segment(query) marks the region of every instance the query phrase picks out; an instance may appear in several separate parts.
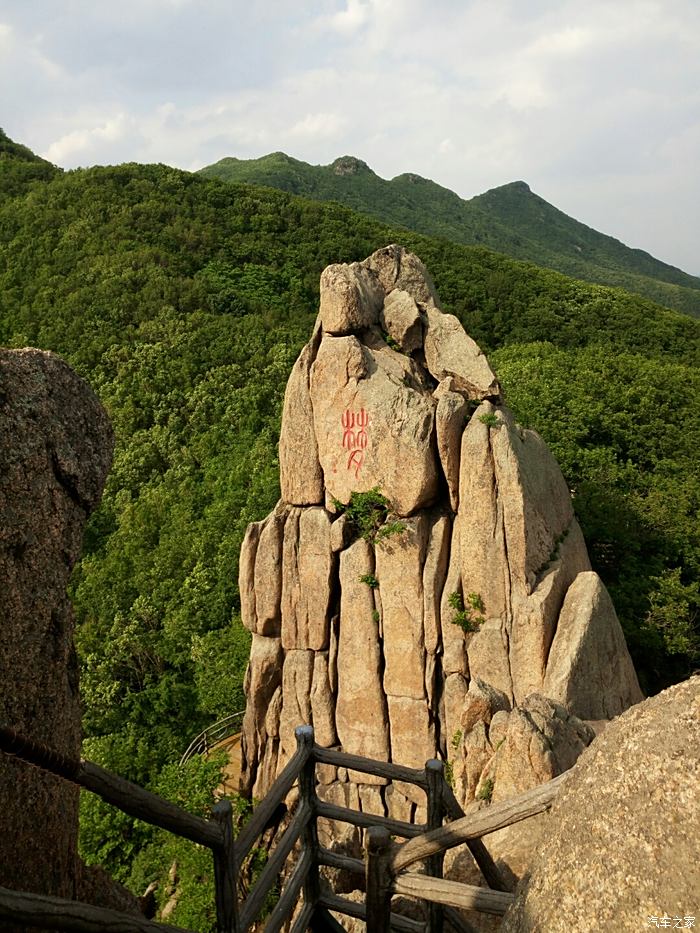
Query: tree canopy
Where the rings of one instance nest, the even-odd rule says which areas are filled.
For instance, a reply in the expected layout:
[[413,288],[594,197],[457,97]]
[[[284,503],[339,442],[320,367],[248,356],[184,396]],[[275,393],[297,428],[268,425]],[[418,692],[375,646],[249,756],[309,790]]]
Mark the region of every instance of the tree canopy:
[[[698,322],[618,289],[591,285],[481,249],[399,231],[336,204],[322,204],[272,190],[219,182],[163,166],[126,165],[62,173],[39,162],[40,171],[0,201],[0,343],[12,347],[32,345],[58,352],[89,381],[106,406],[115,427],[118,446],[102,504],[88,526],[83,556],[73,579],[88,755],[143,785],[160,786],[194,734],[214,719],[240,707],[249,636],[239,622],[238,555],[246,524],[267,514],[279,496],[277,446],[283,391],[294,360],[311,332],[317,308],[319,272],[330,262],[357,260],[392,241],[417,251],[433,275],[445,309],[454,312],[491,357],[517,418],[541,432],[562,464],[595,567],[611,590],[645,690],[654,691],[689,674],[700,657],[698,610],[699,529]],[[126,880],[131,872],[129,854],[143,844],[143,827],[92,806],[84,822],[84,852]],[[20,153],[10,163],[34,165]]]

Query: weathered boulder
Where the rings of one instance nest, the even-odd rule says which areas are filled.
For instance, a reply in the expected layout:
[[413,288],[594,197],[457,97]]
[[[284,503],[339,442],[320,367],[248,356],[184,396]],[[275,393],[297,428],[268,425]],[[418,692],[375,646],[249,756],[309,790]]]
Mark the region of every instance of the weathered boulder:
[[456,316],[444,313],[434,306],[428,306],[426,310],[426,325],[424,347],[427,368],[438,382],[451,376],[457,388],[466,392],[469,398],[480,399],[500,396],[500,390],[497,380],[485,356],[476,343],[467,335]]
[[389,745],[387,703],[379,672],[383,661],[379,631],[379,614],[375,607],[373,590],[360,578],[374,573],[373,553],[367,542],[360,539],[343,552],[340,559],[340,579],[341,593],[337,675],[336,725],[339,738],[345,751],[389,761]]
[[[470,673],[494,685],[518,704],[531,692],[542,692],[547,661],[565,593],[578,574],[590,568],[585,546],[573,513],[569,490],[553,457],[535,432],[519,429],[508,410],[485,401],[472,416],[462,436],[460,502],[469,505],[460,509],[454,529],[460,544],[461,578],[464,595],[475,594],[483,606],[482,616],[486,619],[468,646]],[[626,646],[616,646],[627,656]]]
[[242,622],[252,633],[278,638],[281,626],[282,558],[284,527],[290,509],[279,503],[277,507],[264,521],[251,523],[246,530],[239,560],[239,587]]
[[510,713],[503,741],[496,750],[484,777],[492,780],[492,801],[501,801],[520,794],[552,779],[572,767],[581,753],[593,741],[594,733],[590,726],[571,714],[562,706],[539,694],[533,694]]
[[285,525],[282,570],[282,644],[285,649],[310,649],[318,651],[327,649],[329,642],[330,606],[335,560],[330,541],[331,519],[323,507],[317,506],[304,509],[292,509]]
[[442,470],[448,486],[450,505],[453,511],[457,512],[459,501],[460,449],[462,436],[469,412],[469,403],[465,395],[454,390],[454,379],[450,377],[441,382],[434,394],[437,404],[435,416],[436,422],[436,438]]
[[326,489],[337,500],[347,504],[353,491],[366,491],[375,487],[385,490],[398,514],[408,515],[430,504],[437,497],[438,483],[433,436],[435,403],[429,391],[420,391],[416,363],[386,346],[371,349],[354,336],[338,337],[324,336],[311,372],[311,393],[315,428]]
[[323,478],[318,455],[318,446],[313,424],[313,414],[309,388],[311,366],[315,358],[320,341],[320,330],[318,326],[312,339],[303,349],[292,370],[286,388],[282,416],[279,450],[281,495],[284,502],[298,506],[322,503],[324,493]]
[[[554,546],[551,562],[542,570],[534,590],[529,594],[522,593],[514,598],[513,623],[511,634],[511,646],[509,655],[515,702],[519,703],[531,693],[540,692],[553,696],[543,685],[552,642],[558,625],[562,604],[568,588],[578,575],[589,570],[590,565],[584,540],[576,519],[572,518],[564,539]],[[627,656],[626,646],[622,645],[622,649]]]
[[[271,744],[267,739],[272,735],[277,741],[279,734],[279,720],[273,724],[269,722],[268,713],[271,702],[282,682],[283,653],[280,639],[253,635],[250,656],[244,686],[247,702],[242,732],[242,787],[251,794],[258,780],[261,761],[265,754],[272,754]],[[281,709],[281,691],[278,702]],[[277,748],[274,753],[276,763]]]
[[[92,390],[61,360],[51,353],[31,350],[0,350],[0,578],[2,585],[0,609],[0,720],[11,728],[71,758],[79,758],[81,733],[77,661],[72,639],[74,620],[66,589],[74,563],[79,555],[85,522],[99,502],[112,455],[113,435],[107,416]],[[3,831],[0,835],[0,885],[72,899],[79,888],[81,873],[77,854],[78,788],[68,782],[0,753],[0,807],[3,813]]]
[[405,531],[399,536],[392,536],[376,543],[375,573],[382,602],[382,624],[384,665],[383,688],[387,696],[409,697],[423,701],[425,697],[425,656],[423,610],[422,572],[429,531],[426,513],[405,522]]
[[557,631],[551,646],[544,683],[544,693],[563,704],[581,718],[594,720],[611,719],[643,699],[634,668],[627,652],[622,630],[609,595],[597,574],[590,571],[578,575],[568,590],[559,617]]
[[296,749],[295,729],[301,723],[312,723],[311,698],[314,667],[314,652],[310,650],[287,650],[285,654],[282,675],[282,705],[280,714],[279,731],[281,763],[286,763]]
[[347,334],[369,327],[377,322],[384,299],[384,291],[376,275],[372,270],[358,263],[348,264],[339,264],[328,266],[321,275],[320,292],[320,317],[324,332],[328,334],[340,335]]
[[[630,677],[631,664],[612,609],[590,583],[590,565],[567,485],[552,455],[535,432],[521,429],[502,401],[497,379],[483,354],[455,317],[441,311],[433,284],[419,259],[400,247],[391,245],[358,264],[332,267],[323,274],[321,311],[315,332],[290,377],[280,444],[283,498],[269,518],[250,527],[241,554],[241,604],[244,623],[255,633],[248,690],[260,690],[263,700],[248,696],[245,785],[263,793],[293,750],[293,726],[310,720],[320,743],[365,756],[421,767],[429,756],[448,760],[460,802],[514,795],[569,768],[593,734],[577,717],[607,719],[640,697]],[[325,765],[318,773],[325,798],[397,818],[425,819],[423,791]],[[506,831],[490,839],[504,864],[521,873],[535,834]],[[342,845],[355,846],[358,834],[331,826]],[[356,496],[378,488],[389,503],[385,512],[375,496]],[[272,643],[267,653],[256,642],[261,636]],[[515,857],[503,847],[514,843]]]
[[489,726],[494,714],[500,711],[510,711],[510,703],[507,696],[490,684],[484,682],[479,677],[475,677],[470,680],[468,691],[463,702],[463,709],[461,717],[461,727],[464,732],[469,732],[479,720]]
[[655,923],[651,918],[671,917],[663,926],[674,926],[674,918],[695,916],[700,877],[697,855],[700,824],[700,680],[697,676],[633,707],[607,726],[580,758],[569,775],[548,819],[548,832],[527,877],[521,882],[515,902],[502,922],[503,933],[528,933],[613,928],[630,932]]
[[440,674],[442,643],[442,629],[440,611],[440,603],[448,568],[451,533],[451,521],[449,515],[439,512],[430,516],[431,521],[422,573],[423,611],[423,641],[425,652],[425,695],[430,709],[436,709],[439,704],[439,696],[442,691]]
[[375,252],[360,264],[375,273],[386,295],[397,289],[405,291],[422,307],[439,304],[436,290],[427,269],[418,257],[401,246],[392,244]]
[[329,661],[327,652],[315,652],[312,682],[310,698],[311,708],[311,718],[314,728],[315,740],[317,744],[327,747],[334,745],[337,740],[335,721],[335,710],[334,693],[329,672]]
[[419,308],[412,296],[407,292],[401,289],[395,289],[386,296],[380,313],[379,320],[382,327],[395,342],[403,352],[410,353],[422,347],[423,327]]

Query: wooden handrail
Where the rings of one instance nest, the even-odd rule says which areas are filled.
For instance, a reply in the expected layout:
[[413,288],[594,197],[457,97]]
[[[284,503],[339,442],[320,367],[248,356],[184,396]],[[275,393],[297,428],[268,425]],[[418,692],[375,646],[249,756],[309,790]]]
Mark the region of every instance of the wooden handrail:
[[396,847],[392,859],[392,871],[395,876],[416,862],[464,843],[468,840],[491,833],[549,809],[557,795],[566,777],[566,773],[521,795],[483,809],[469,809],[464,817],[436,830],[430,831]]
[[82,760],[76,783],[98,795],[105,801],[114,805],[125,813],[211,849],[223,846],[223,834],[216,824],[198,817],[129,781],[124,779],[89,761]]
[[465,884],[459,882],[413,873],[407,873],[394,879],[393,889],[394,893],[422,899],[431,903],[448,905],[456,908],[476,910],[495,915],[503,915],[514,899],[513,894]]
[[277,778],[264,798],[255,810],[251,818],[239,834],[236,841],[237,855],[240,865],[247,856],[258,838],[265,830],[269,821],[277,808],[286,796],[298,779],[300,771],[312,751],[308,747],[298,749]]
[[[490,854],[486,846],[481,838],[474,838],[466,841],[466,845],[491,889],[505,892],[509,892],[511,889]],[[454,795],[453,789],[445,782],[443,789],[443,801],[447,815],[453,821],[463,818],[466,814]]]
[[311,855],[311,863],[306,873],[304,883],[304,902],[316,903],[320,892],[320,877],[318,861],[319,841],[316,815],[318,800],[316,793],[316,763],[313,757],[314,739],[314,732],[312,726],[303,726],[295,730],[297,746],[300,751],[306,747],[309,751],[309,756],[300,771],[299,780],[299,797],[302,804],[308,807],[313,816],[304,829],[302,848]]
[[245,933],[257,918],[273,885],[281,871],[288,856],[314,813],[303,802],[297,810],[262,870],[255,885],[249,894],[240,911],[239,925],[241,933]]
[[[423,771],[352,755],[315,745],[310,725],[296,729],[298,748],[235,841],[233,837],[230,801],[222,801],[215,807],[210,822],[196,816],[89,761],[67,757],[0,725],[0,749],[88,789],[128,814],[212,849],[214,860],[218,933],[245,933],[256,919],[295,844],[302,838],[302,852],[268,921],[269,933],[279,933],[304,887],[304,905],[292,929],[299,933],[307,922],[321,929],[330,909],[367,920],[369,927],[380,929],[372,917],[382,904],[383,922],[404,933],[423,933],[426,925],[392,914],[388,917],[391,893],[405,894],[445,907],[446,915],[458,919],[453,908],[470,908],[501,915],[513,899],[480,837],[549,809],[567,774],[512,799],[487,807],[475,803],[464,812],[442,776],[442,763],[430,760]],[[420,787],[427,792],[429,828],[320,801],[316,796],[314,778],[316,761]],[[82,933],[150,933],[177,928],[82,903],[0,888],[0,919]],[[299,804],[238,915],[236,886],[238,870],[278,807],[298,780],[300,791]],[[320,848],[316,831],[316,817],[342,821],[370,830],[368,838],[384,841],[375,853],[374,865]],[[364,874],[373,879],[367,888],[376,901],[377,909],[319,892],[316,867],[321,864]],[[491,888],[478,888],[440,879],[442,853],[465,842],[469,847]],[[428,859],[429,876],[400,874],[411,864]],[[441,908],[431,910],[427,928],[435,933],[441,929]],[[390,833],[410,840],[399,845],[389,842]],[[440,826],[443,810],[454,820],[446,826]],[[456,928],[470,930],[470,925],[460,921]]]
[[[366,921],[367,917],[367,910],[365,905],[339,896],[322,893],[318,902],[320,906],[335,912]],[[390,917],[390,928],[401,933],[425,933],[425,924],[421,922],[393,913]]]
[[314,745],[314,757],[316,761],[397,781],[413,784],[427,791],[427,783],[424,771],[388,762],[384,762],[326,748],[318,745]]
[[141,916],[99,907],[71,900],[26,892],[22,892],[0,887],[0,920],[23,924],[29,927],[44,927],[76,933],[193,933],[188,930],[147,920]]
[[305,849],[291,873],[288,879],[280,898],[267,919],[265,927],[265,933],[278,933],[291,914],[314,861],[312,853],[309,849]]
[[223,845],[213,851],[216,912],[218,924],[218,933],[238,933],[237,877],[238,873],[233,830],[232,808],[230,800],[224,798],[215,804],[212,810],[212,820],[222,829]]
[[[425,765],[425,775],[428,785],[427,819],[426,830],[438,829],[442,826],[445,807],[444,798],[444,789],[447,785],[444,776],[444,763],[436,759],[429,759]],[[443,927],[443,913],[442,906],[436,902],[428,902],[428,929],[433,933],[442,933]],[[443,873],[444,853],[437,853],[426,860],[426,872],[428,876],[437,879],[442,878]]]
[[365,865],[363,860],[332,851],[323,847],[319,847],[319,852],[318,856],[319,864],[344,870],[355,874],[364,875],[365,869]]
[[292,925],[289,933],[306,933],[308,927],[312,920],[317,906],[306,902],[296,919]]
[[388,829],[390,833],[407,838],[419,836],[425,832],[425,827],[421,824],[412,824],[375,814],[362,812],[332,804],[319,800],[316,810],[318,816],[337,821],[347,822],[358,827],[367,829],[374,826],[382,826]]
[[366,864],[366,919],[367,933],[384,933],[389,928],[391,911],[392,884],[391,865],[391,837],[388,830],[380,825],[369,828],[365,838]]
[[223,846],[223,835],[218,825],[198,817],[129,781],[85,759],[73,759],[25,737],[5,726],[0,725],[0,750],[42,769],[58,775],[98,795],[104,800],[130,815],[212,849]]

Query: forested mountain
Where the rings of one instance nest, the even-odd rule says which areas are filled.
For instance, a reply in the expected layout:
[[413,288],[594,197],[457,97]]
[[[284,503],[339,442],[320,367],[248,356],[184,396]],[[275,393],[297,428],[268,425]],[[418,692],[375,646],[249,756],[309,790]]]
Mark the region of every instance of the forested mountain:
[[7,197],[12,197],[26,192],[33,182],[48,180],[61,171],[57,167],[35,155],[30,149],[11,140],[0,127],[0,201]]
[[[107,408],[117,435],[117,452],[102,505],[89,526],[83,558],[74,575],[87,756],[143,784],[196,797],[207,775],[195,774],[190,785],[172,769],[193,734],[216,717],[240,708],[249,641],[238,618],[237,568],[245,524],[268,513],[279,497],[277,443],[282,398],[290,369],[316,318],[319,274],[327,263],[360,259],[391,241],[401,242],[425,260],[444,303],[488,353],[518,419],[546,437],[566,475],[593,562],[614,598],[644,689],[652,691],[688,675],[700,659],[699,586],[700,322],[623,291],[584,283],[491,252],[388,227],[349,209],[251,185],[229,184],[159,165],[132,165],[61,172],[4,141],[0,180],[13,179],[0,202],[0,344],[12,347],[31,345],[56,351],[89,381]],[[137,887],[168,858],[146,844],[154,833],[86,798],[82,832],[85,853]]]
[[269,186],[324,201],[333,200],[392,224],[398,224],[424,234],[448,238],[459,243],[487,246],[506,255],[541,265],[590,282],[620,286],[672,308],[700,317],[700,279],[658,260],[640,249],[633,249],[569,217],[532,192],[526,183],[518,180],[465,201],[446,188],[416,174],[402,174],[388,181],[379,177],[363,161],[346,155],[327,166],[313,166],[278,152],[253,160],[226,158],[199,171],[207,177]]

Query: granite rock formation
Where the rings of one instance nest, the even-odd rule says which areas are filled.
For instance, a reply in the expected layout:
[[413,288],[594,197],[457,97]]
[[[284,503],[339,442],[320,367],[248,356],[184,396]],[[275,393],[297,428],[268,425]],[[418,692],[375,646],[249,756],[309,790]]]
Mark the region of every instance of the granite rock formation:
[[650,918],[672,918],[658,926],[686,926],[685,917],[697,915],[700,869],[698,865],[698,840],[700,830],[700,676],[696,676],[632,708],[609,725],[577,762],[551,812],[545,840],[500,929],[509,933],[554,933],[582,929],[631,931],[656,924]]
[[[55,355],[37,350],[0,350],[0,578],[3,584],[0,609],[0,719],[6,725],[68,756],[79,757],[81,736],[77,661],[72,643],[73,617],[66,590],[71,570],[79,554],[85,522],[99,502],[112,455],[113,439],[107,416],[90,388]],[[77,858],[78,790],[74,785],[0,753],[0,808],[3,814],[3,831],[0,835],[0,886],[71,898],[79,896],[82,888],[94,886]]]
[[[454,316],[441,312],[433,283],[419,260],[399,246],[386,247],[360,263],[329,267],[321,277],[321,311],[313,334],[291,373],[284,404],[280,444],[282,500],[267,518],[249,526],[242,548],[239,579],[243,622],[253,632],[243,743],[243,788],[260,798],[294,750],[294,726],[312,722],[319,744],[417,767],[435,755],[450,761],[458,796],[466,803],[489,781],[495,799],[524,790],[569,768],[594,734],[581,720],[611,718],[642,698],[617,618],[602,583],[591,568],[566,483],[546,445],[534,431],[520,429],[504,403],[496,376],[483,353]],[[320,797],[403,819],[422,818],[424,802],[417,790],[329,768],[321,769]],[[353,519],[356,496],[378,488],[388,502],[386,535],[360,537]]]

